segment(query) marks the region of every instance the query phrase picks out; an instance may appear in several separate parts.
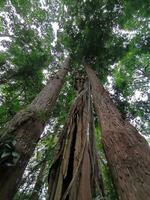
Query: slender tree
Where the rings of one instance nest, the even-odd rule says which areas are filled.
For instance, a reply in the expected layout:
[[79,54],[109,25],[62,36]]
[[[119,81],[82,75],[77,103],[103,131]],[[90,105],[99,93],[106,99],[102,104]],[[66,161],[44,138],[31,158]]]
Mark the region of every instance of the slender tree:
[[[5,128],[3,136],[1,138],[1,146],[2,150],[6,150],[3,147],[6,145],[10,138],[11,138],[13,144],[12,150],[11,148],[10,153],[8,156],[4,156],[4,158],[0,165],[0,192],[1,198],[7,200],[11,200],[15,194],[19,185],[20,181],[28,162],[32,155],[36,145],[43,131],[45,123],[49,117],[49,115],[55,103],[60,91],[64,81],[64,78],[68,70],[69,64],[69,58],[67,58],[64,63],[64,67],[57,73],[55,77],[50,78],[48,83],[39,94],[33,101],[26,109],[21,111],[15,115],[13,119],[9,122],[7,124]],[[14,166],[10,166],[12,160],[16,159],[17,154],[17,160]]]
[[104,150],[106,155],[111,172],[113,176],[119,197],[119,199],[124,200],[148,200],[150,196],[150,173],[149,169],[150,163],[150,149],[148,144],[144,137],[140,135],[134,127],[130,123],[123,119],[121,115],[110,98],[108,93],[100,83],[94,71],[90,68],[88,64],[85,64],[85,68],[91,85],[92,94],[95,107],[96,111],[102,131],[102,141],[104,146]]

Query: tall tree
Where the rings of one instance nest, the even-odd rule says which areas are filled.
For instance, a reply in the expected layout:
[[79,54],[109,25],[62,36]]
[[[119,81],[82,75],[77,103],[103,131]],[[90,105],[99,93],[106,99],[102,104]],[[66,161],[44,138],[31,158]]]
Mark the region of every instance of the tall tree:
[[123,119],[121,115],[116,108],[114,104],[110,98],[108,93],[100,83],[94,71],[90,68],[88,64],[85,64],[85,68],[91,85],[94,104],[102,131],[102,141],[104,146],[104,150],[111,170],[118,193],[119,199],[124,200],[148,200],[150,195],[150,178],[149,174],[150,156],[150,148],[147,142],[137,131],[130,123]]
[[[133,127],[124,120],[127,116],[130,121],[140,117],[143,126],[137,127],[145,135],[149,128],[149,110],[148,106],[149,100],[149,18],[149,0],[142,1],[130,0],[92,0],[79,1],[69,0],[57,0],[53,1],[49,0],[2,0],[0,4],[0,50],[5,52],[0,55],[0,90],[0,128],[5,127],[2,133],[8,133],[5,137],[1,138],[0,155],[0,174],[3,178],[0,182],[4,183],[0,190],[0,195],[6,193],[14,193],[11,188],[16,184],[15,174],[20,160],[25,160],[24,169],[45,125],[45,121],[50,117],[46,106],[41,107],[50,94],[46,91],[40,95],[42,97],[37,101],[32,101],[41,90],[47,77],[57,69],[56,63],[61,61],[66,52],[70,54],[73,68],[66,80],[66,82],[48,125],[45,130],[49,129],[50,131],[56,126],[54,133],[56,142],[58,137],[62,137],[62,146],[54,163],[51,169],[58,172],[60,179],[63,176],[59,170],[65,163],[68,167],[64,176],[62,185],[58,182],[56,173],[55,185],[49,188],[49,193],[53,190],[55,194],[61,198],[62,194],[70,198],[77,198],[85,193],[87,198],[98,198],[98,193],[102,196],[100,191],[102,187],[96,152],[96,148],[94,130],[94,124],[97,132],[97,116],[91,117],[88,126],[84,129],[89,129],[84,153],[83,157],[81,151],[73,151],[72,147],[79,149],[81,147],[80,138],[81,133],[74,128],[74,124],[77,127],[85,126],[87,117],[82,114],[80,111],[84,108],[83,102],[78,101],[76,108],[70,118],[76,117],[74,122],[70,120],[67,128],[59,136],[59,133],[63,126],[68,110],[74,98],[74,89],[77,90],[78,80],[77,83],[74,76],[77,72],[81,78],[83,74],[78,73],[85,70],[80,66],[83,58],[91,64],[102,84],[107,83],[106,85],[111,93],[114,93],[113,98],[117,103],[123,119],[110,102],[101,86],[97,85],[97,88],[101,87],[100,93],[93,99],[103,108],[98,112],[102,115],[101,119],[102,127],[102,136],[106,154],[106,158],[102,154],[100,161],[107,165],[107,159],[120,197],[128,199],[127,195],[135,195],[134,190],[139,188],[137,173],[139,171],[140,176],[146,177],[146,163],[142,164],[143,174],[140,170],[138,163],[137,159],[146,160],[148,145],[141,136],[140,137]],[[31,170],[39,163],[38,156],[36,155],[37,149],[43,150],[52,145],[46,138],[46,142],[40,141],[34,154],[28,165],[25,175],[32,174],[33,179],[30,177],[26,183],[20,189],[16,198],[28,199],[31,195],[32,185],[30,185],[31,181],[35,180],[36,172]],[[144,183],[140,180],[142,185],[137,194],[145,196],[149,190],[147,184],[149,180],[145,178]],[[72,175],[77,164],[79,164],[74,155],[81,158],[82,162],[79,170],[81,177],[77,172],[78,182]],[[69,145],[71,142],[71,150],[64,133],[71,135],[75,135],[76,138],[69,138]],[[69,152],[69,161],[66,157],[65,162],[62,158],[64,154],[61,152]],[[27,146],[29,154],[26,156],[23,152]],[[141,102],[136,97],[136,92],[140,93]],[[40,151],[41,158],[47,157],[42,151]],[[112,195],[114,198],[106,196],[109,200],[116,199],[116,195]],[[47,183],[45,182],[42,192],[46,193],[45,190]],[[19,113],[19,111],[31,103],[31,105]],[[12,122],[6,125],[6,122],[13,118]],[[125,175],[129,177],[125,183],[124,179]],[[80,119],[84,119],[81,124],[76,118]],[[139,140],[142,141],[139,145],[135,145]],[[79,190],[74,186],[79,184]],[[52,98],[52,105],[56,101]],[[80,115],[76,115],[76,111],[80,112]],[[102,145],[100,140],[96,138],[99,142],[99,145]],[[7,164],[6,171],[3,167]],[[73,141],[79,141],[77,145]],[[62,193],[56,193],[62,189]],[[125,157],[131,154],[130,158]],[[103,173],[104,181],[106,176]],[[103,106],[100,102],[105,102]],[[18,178],[22,177],[19,173]],[[102,101],[108,99],[108,102]],[[74,167],[72,162],[76,163]],[[87,168],[84,166],[87,162]],[[135,168],[135,162],[138,167]],[[89,177],[89,171],[92,176]],[[51,186],[51,177],[49,183]],[[88,187],[90,191],[86,192]],[[98,151],[101,153],[102,148]],[[33,140],[35,143],[31,144]],[[129,189],[131,183],[131,189]]]
[[[64,81],[64,78],[68,70],[69,64],[69,58],[67,58],[64,63],[64,67],[57,73],[55,77],[50,78],[48,83],[39,94],[26,109],[21,111],[15,115],[13,119],[9,122],[7,124],[4,131],[3,136],[1,136],[1,158],[3,158],[0,165],[0,177],[1,175],[0,184],[0,190],[1,198],[8,200],[13,198],[21,180],[21,178],[28,163],[28,162],[32,155],[36,145],[44,129],[45,122],[46,122],[59,94],[59,93]],[[11,143],[10,149],[9,147],[9,152],[5,152],[6,146]]]
[[55,158],[50,170],[49,181],[49,200],[57,200],[61,199],[63,200],[68,199],[72,200],[81,199],[85,199],[90,200],[98,194],[102,197],[103,193],[102,180],[100,174],[98,164],[96,160],[96,149],[94,145],[94,134],[92,120],[92,114],[90,118],[90,107],[89,97],[87,91],[87,86],[83,91],[81,83],[78,86],[78,94],[76,99],[70,110],[67,121],[64,128],[61,138],[59,142],[59,147],[58,151],[55,156]]

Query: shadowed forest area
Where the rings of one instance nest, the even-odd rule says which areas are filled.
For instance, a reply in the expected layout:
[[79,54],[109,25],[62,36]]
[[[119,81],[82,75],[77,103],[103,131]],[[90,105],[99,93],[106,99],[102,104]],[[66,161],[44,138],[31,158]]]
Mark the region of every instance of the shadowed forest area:
[[150,74],[150,0],[54,0],[0,0],[0,200],[150,200]]

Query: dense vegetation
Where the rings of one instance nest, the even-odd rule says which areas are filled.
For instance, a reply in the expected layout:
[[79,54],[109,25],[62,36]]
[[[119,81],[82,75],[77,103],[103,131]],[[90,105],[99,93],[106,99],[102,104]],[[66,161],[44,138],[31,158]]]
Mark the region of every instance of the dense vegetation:
[[[137,1],[133,0],[86,0],[82,1],[64,0],[58,0],[54,1],[50,0],[1,0],[0,5],[0,123],[0,175],[3,174],[3,167],[8,168],[7,171],[14,169],[22,157],[18,149],[17,142],[22,139],[27,142],[33,139],[35,145],[35,149],[30,160],[27,165],[24,175],[19,177],[20,181],[17,187],[17,192],[13,190],[13,196],[7,199],[22,200],[32,199],[39,200],[46,199],[46,197],[52,195],[49,199],[60,199],[51,192],[62,188],[63,194],[61,198],[65,199],[65,195],[70,195],[69,199],[74,199],[71,195],[76,194],[76,199],[78,199],[76,188],[78,184],[74,179],[87,170],[87,175],[89,171],[80,166],[80,173],[73,172],[73,168],[70,159],[65,151],[73,155],[71,145],[77,148],[74,141],[80,140],[78,134],[80,129],[84,130],[89,126],[89,148],[91,152],[90,158],[91,168],[94,172],[92,175],[91,185],[85,185],[91,189],[92,199],[98,199],[105,198],[109,200],[115,200],[120,199],[118,192],[118,187],[111,168],[103,139],[103,125],[100,126],[96,106],[93,107],[94,91],[92,91],[89,85],[90,77],[88,73],[88,67],[94,70],[98,79],[109,92],[112,100],[115,104],[120,113],[123,120],[128,121],[135,126],[141,135],[149,141],[150,121],[150,58],[149,54],[150,50],[150,15],[149,13],[150,5],[148,0],[141,0]],[[53,102],[51,111],[48,107],[48,103],[43,104],[48,98],[49,93],[56,92],[50,87],[46,96],[40,92],[49,82],[55,84],[51,87],[57,86],[57,80],[60,77],[56,74],[61,70],[66,57],[70,57],[68,73],[60,84],[62,88],[56,89],[58,94]],[[66,176],[63,183],[57,181],[60,177],[59,173],[53,177],[51,173],[62,166],[63,164],[62,157],[68,160],[69,172],[66,168]],[[27,135],[28,131],[32,130],[33,125],[27,122],[32,119],[38,126],[35,132],[39,129],[43,130],[39,137],[34,139]],[[84,164],[84,156],[80,156],[86,149],[85,141],[87,136],[82,137],[83,144],[78,144],[79,152],[75,152],[80,164],[80,159]],[[29,138],[20,138],[17,135],[20,130]],[[101,108],[101,116],[108,117],[107,112]],[[55,182],[56,188],[50,185],[51,179]],[[69,174],[75,173],[75,178],[70,179]],[[89,113],[87,119],[81,114]],[[81,187],[78,195],[85,191]],[[36,96],[40,98],[39,103],[35,100]],[[121,200],[132,199],[130,196]],[[148,189],[150,194],[150,186],[145,185]],[[25,124],[23,128],[26,132],[22,131],[22,124]],[[11,180],[3,180],[1,184]],[[70,191],[66,190],[70,187],[74,188]],[[144,159],[146,157],[143,151],[142,153]],[[143,199],[148,200],[148,198],[143,196]],[[68,140],[68,135],[72,135]],[[37,102],[38,107],[34,106]],[[75,131],[78,135],[74,136]]]

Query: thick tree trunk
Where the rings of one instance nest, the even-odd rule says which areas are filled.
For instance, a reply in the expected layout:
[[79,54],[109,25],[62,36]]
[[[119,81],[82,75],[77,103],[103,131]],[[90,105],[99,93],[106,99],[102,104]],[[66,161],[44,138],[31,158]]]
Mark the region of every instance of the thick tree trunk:
[[93,99],[95,107],[99,120],[100,125],[102,129],[102,140],[104,147],[105,152],[111,172],[112,173],[119,197],[120,200],[150,200],[150,150],[149,146],[147,142],[137,131],[130,123],[122,119],[121,115],[110,98],[109,95],[100,83],[94,71],[86,64],[85,67],[90,83],[91,83]]
[[0,164],[0,198],[4,200],[12,200],[15,194],[21,180],[21,178],[28,163],[28,162],[32,155],[38,141],[43,131],[45,123],[46,122],[53,107],[59,94],[59,93],[64,81],[64,78],[68,70],[69,64],[69,59],[65,59],[64,68],[59,71],[56,76],[50,79],[48,83],[39,94],[33,101],[25,110],[21,111],[15,115],[13,119],[7,124],[4,136],[1,139],[1,143],[5,144],[9,137],[17,142],[16,143],[13,150],[19,153],[20,157],[18,161],[15,166],[6,166],[6,163],[10,163],[9,159],[5,160],[4,162]]
[[[87,140],[87,132],[88,118],[87,120],[88,115],[86,101],[85,96],[81,92],[73,105],[64,128],[63,135],[59,143],[60,147],[57,154],[52,166],[50,170],[49,183],[49,200],[64,200],[66,199],[71,200],[75,200],[82,199],[81,190],[86,191],[85,195],[87,200],[91,200],[90,179],[90,171],[89,173],[90,168],[89,157],[87,154],[88,147]],[[84,93],[85,95],[85,90]]]
[[32,200],[39,200],[39,196],[42,188],[43,186],[44,178],[44,174],[46,167],[46,165],[47,163],[45,159],[41,165],[39,173],[37,177],[36,181],[32,194],[30,198]]
[[93,185],[97,189],[98,185],[98,194],[103,193],[99,190],[100,186],[97,180],[100,177],[95,177],[97,172],[96,170],[97,164],[94,158],[94,163],[92,157],[95,152],[92,146],[93,142],[89,143],[89,133],[91,136],[90,125],[90,104],[88,106],[87,89],[80,92],[73,105],[71,109],[66,123],[64,129],[61,139],[59,142],[60,147],[57,154],[52,166],[51,166],[49,178],[49,200],[92,200],[92,191]]

